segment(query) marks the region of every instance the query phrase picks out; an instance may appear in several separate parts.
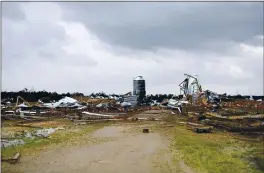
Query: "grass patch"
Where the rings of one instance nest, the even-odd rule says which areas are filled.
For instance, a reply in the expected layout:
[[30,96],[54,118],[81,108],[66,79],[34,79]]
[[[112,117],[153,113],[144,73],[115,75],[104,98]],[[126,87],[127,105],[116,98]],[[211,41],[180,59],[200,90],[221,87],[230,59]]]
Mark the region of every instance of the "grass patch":
[[261,147],[261,145],[248,143],[234,139],[229,135],[225,133],[199,134],[197,134],[187,130],[183,127],[178,126],[173,128],[167,129],[168,134],[172,136],[171,149],[174,153],[174,160],[177,161],[180,159],[184,160],[184,162],[194,168],[197,172],[214,173],[254,173],[261,173],[261,163],[259,167],[253,164],[252,160],[256,160],[260,163],[264,159],[260,157],[255,158],[253,150],[259,150]]
[[32,122],[22,123],[25,125],[31,125],[36,127],[49,128],[54,128],[64,126],[68,126],[72,124],[72,122],[67,119],[53,119],[49,120],[36,122]]

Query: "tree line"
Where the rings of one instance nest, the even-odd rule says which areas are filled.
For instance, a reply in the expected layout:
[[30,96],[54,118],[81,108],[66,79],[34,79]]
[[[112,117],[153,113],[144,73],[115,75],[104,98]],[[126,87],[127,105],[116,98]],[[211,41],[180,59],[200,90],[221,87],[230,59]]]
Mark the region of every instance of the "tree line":
[[59,94],[56,92],[41,91],[30,91],[26,88],[22,90],[17,92],[10,92],[2,91],[1,94],[1,99],[3,100],[7,100],[13,103],[15,103],[18,96],[22,97],[25,100],[31,102],[36,102],[40,99],[44,102],[49,102],[54,100],[57,101],[66,96],[70,97],[77,96],[85,96],[83,95],[85,94],[76,92],[74,93],[65,93]]
[[[7,100],[13,103],[15,103],[18,96],[20,96],[27,101],[32,102],[36,102],[40,99],[44,102],[57,101],[61,99],[66,96],[70,97],[79,96],[86,96],[82,93],[76,92],[70,93],[66,93],[58,94],[57,92],[39,91],[35,91],[29,90],[26,88],[22,90],[17,92],[12,92],[2,91],[1,94],[1,99],[3,100]],[[171,94],[156,94],[154,95],[150,94],[152,95],[148,95],[144,98],[144,102],[148,103],[154,100],[158,101],[156,102],[161,102],[165,99],[170,99],[175,95]],[[118,94],[113,94],[107,95],[107,94],[103,92],[98,92],[100,93],[92,93],[87,96],[91,97],[95,97],[94,98],[98,96],[106,98],[110,96],[114,96],[119,97],[122,95]],[[226,95],[225,96],[226,98],[233,99],[247,99],[251,97],[249,96],[244,96],[238,95],[232,96],[223,94],[222,96]],[[254,101],[255,100],[260,99],[264,100],[264,96],[253,96]]]
[[[59,94],[56,92],[49,92],[44,90],[42,91],[35,91],[29,90],[26,88],[22,90],[17,92],[10,91],[12,92],[2,91],[1,93],[1,97],[2,101],[9,101],[13,103],[15,103],[18,96],[22,97],[25,100],[29,102],[36,102],[39,100],[43,101],[44,102],[57,101],[65,97],[65,96],[69,97],[82,96],[86,96],[82,93],[77,92],[71,93],[65,93]],[[157,94],[155,95],[147,95],[144,100],[147,102],[151,102],[151,100],[155,100],[159,102],[163,101],[165,99],[169,99],[173,97],[173,94]],[[95,98],[99,96],[102,97],[106,98],[110,96],[119,97],[122,95],[120,94],[113,94],[107,95],[107,94],[103,92],[98,92],[100,93],[92,93],[89,95],[87,96]]]

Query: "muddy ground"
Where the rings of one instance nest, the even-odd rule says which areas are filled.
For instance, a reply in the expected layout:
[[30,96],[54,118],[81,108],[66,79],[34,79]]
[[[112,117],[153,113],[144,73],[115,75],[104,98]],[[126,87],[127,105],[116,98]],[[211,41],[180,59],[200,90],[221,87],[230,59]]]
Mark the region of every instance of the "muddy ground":
[[147,134],[141,132],[145,124],[140,123],[140,125],[125,125],[119,124],[107,126],[98,130],[91,134],[93,138],[107,138],[109,141],[94,145],[89,145],[70,147],[63,147],[46,150],[34,155],[22,157],[20,163],[10,166],[1,172],[16,173],[35,173],[39,172],[44,173],[100,173],[104,172],[111,173],[140,173],[179,172],[192,173],[192,170],[181,161],[177,164],[173,163],[171,155],[168,148],[169,146],[169,139],[158,133],[151,132]]

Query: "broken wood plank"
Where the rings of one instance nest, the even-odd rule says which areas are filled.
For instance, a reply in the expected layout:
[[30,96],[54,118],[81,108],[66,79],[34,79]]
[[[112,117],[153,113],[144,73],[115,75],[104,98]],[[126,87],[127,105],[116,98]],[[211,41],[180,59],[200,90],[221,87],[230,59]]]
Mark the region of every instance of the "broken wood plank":
[[21,154],[20,153],[16,153],[11,159],[1,159],[2,162],[6,162],[12,164],[14,164],[18,162],[19,160],[20,162]]
[[17,160],[20,158],[20,153],[16,153],[12,159]]
[[30,125],[19,124],[15,125],[19,127],[23,127],[36,128],[42,128],[42,127]]
[[188,125],[199,126],[205,126],[203,124],[199,124],[195,123],[187,122]]

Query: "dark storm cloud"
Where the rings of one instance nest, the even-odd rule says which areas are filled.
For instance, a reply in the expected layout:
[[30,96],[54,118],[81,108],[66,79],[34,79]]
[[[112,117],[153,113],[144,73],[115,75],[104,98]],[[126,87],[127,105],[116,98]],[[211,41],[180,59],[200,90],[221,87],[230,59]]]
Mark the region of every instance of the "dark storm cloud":
[[4,9],[2,22],[3,32],[3,89],[16,90],[29,86],[33,86],[37,89],[42,89],[63,92],[77,91],[86,93],[99,91],[120,93],[130,91],[132,87],[132,80],[136,75],[141,75],[147,80],[147,93],[166,93],[170,92],[177,93],[179,89],[178,85],[184,78],[183,73],[198,74],[202,87],[218,92],[236,93],[236,89],[243,93],[262,93],[262,82],[263,56],[261,34],[263,37],[263,9],[262,3],[163,3],[92,3],[88,2],[82,3],[77,2],[67,3],[58,2],[56,3],[17,3]]
[[15,2],[2,2],[2,16],[13,20],[23,20],[25,19],[25,15],[24,14],[19,7],[19,3]]
[[175,2],[173,3],[80,3],[76,4],[66,3],[61,4],[67,7],[69,11],[74,11],[74,13],[69,12],[65,18],[69,20],[78,20],[82,22],[94,33],[101,39],[111,44],[119,45],[141,49],[152,49],[156,47],[176,48],[185,49],[194,49],[209,48],[213,50],[222,49],[218,46],[214,46],[215,42],[224,42],[229,41],[242,42],[253,36],[263,34],[263,3],[226,2],[226,3],[221,2],[207,3],[209,2],[191,3],[185,3]]

